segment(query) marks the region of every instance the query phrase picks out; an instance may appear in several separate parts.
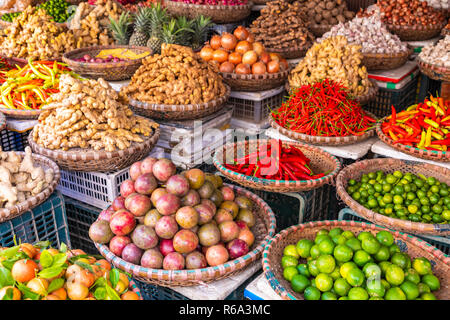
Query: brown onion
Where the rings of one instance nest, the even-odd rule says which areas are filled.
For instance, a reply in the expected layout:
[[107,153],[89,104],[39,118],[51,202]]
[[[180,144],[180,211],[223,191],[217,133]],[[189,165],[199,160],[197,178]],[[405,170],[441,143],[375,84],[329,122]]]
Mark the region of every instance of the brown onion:
[[249,51],[247,51],[242,57],[242,63],[252,65],[257,62],[258,58],[258,57],[255,51],[251,50]]
[[263,52],[260,56],[260,61],[265,62],[263,63],[267,64],[271,61],[270,56],[267,52]]
[[236,65],[242,62],[242,57],[240,53],[236,52],[231,52],[228,57],[228,61],[229,61],[235,65]]
[[213,60],[218,61],[216,62],[222,63],[228,60],[228,52],[223,49],[218,49],[213,52]]
[[225,73],[232,73],[235,67],[234,64],[228,61],[226,61],[222,63],[219,68],[219,71]]
[[243,55],[248,51],[252,50],[253,47],[252,44],[245,40],[238,42],[234,50],[242,55]]
[[250,74],[251,72],[251,70],[250,65],[241,63],[237,65],[235,69],[235,73],[240,74]]
[[234,49],[237,43],[237,40],[235,36],[229,33],[223,33],[221,37],[221,46],[225,49],[231,51]]
[[200,54],[201,58],[206,61],[209,61],[213,59],[213,53],[214,51],[210,46],[206,46],[201,49]]
[[211,48],[215,50],[219,49],[221,46],[221,37],[219,35],[216,35],[212,36],[212,37],[210,41]]
[[273,60],[267,64],[267,72],[270,73],[275,73],[279,72],[280,68],[280,64],[279,61]]
[[260,42],[254,42],[253,45],[253,50],[258,54],[256,55],[261,56],[261,54],[265,52],[265,49],[262,43]]
[[267,70],[266,65],[262,62],[261,61],[254,63],[252,66],[252,73],[255,74],[265,74]]
[[234,31],[233,33],[236,38],[240,41],[242,40],[246,40],[249,35],[249,31],[244,27],[242,26],[238,26]]

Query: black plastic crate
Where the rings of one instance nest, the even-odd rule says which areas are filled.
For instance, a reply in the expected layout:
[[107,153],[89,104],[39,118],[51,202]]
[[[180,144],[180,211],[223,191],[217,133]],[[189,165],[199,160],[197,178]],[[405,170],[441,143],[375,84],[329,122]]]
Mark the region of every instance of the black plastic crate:
[[347,8],[351,11],[357,12],[361,9],[365,9],[371,5],[375,4],[378,1],[374,0],[346,0],[347,6]]
[[21,242],[34,243],[40,241],[50,241],[53,247],[59,246],[62,242],[70,247],[71,243],[68,228],[68,222],[65,215],[65,206],[63,196],[58,192],[54,192],[45,202],[33,209],[28,211],[13,219],[4,222],[0,224],[0,247],[9,247],[14,246],[14,239],[17,243]]
[[27,140],[28,136],[31,131],[31,130],[26,131],[21,133],[5,129],[0,131],[0,145],[3,151],[24,151],[25,147],[29,145]]
[[442,82],[437,80],[434,80],[430,78],[424,74],[421,74],[420,77],[418,87],[418,93],[417,102],[423,102],[426,98],[430,96],[430,94],[436,97],[436,96],[440,96],[441,90]]
[[399,112],[416,103],[417,91],[419,80],[417,75],[413,80],[401,89],[395,89],[379,88],[376,98],[371,101],[367,104],[363,106],[364,109],[372,113],[379,118],[386,116],[391,114],[391,106],[393,105],[398,113]]
[[91,239],[89,237],[89,227],[97,218],[102,209],[100,209],[81,202],[70,197],[64,196],[66,207],[67,220],[69,224],[69,231],[72,247],[83,250],[87,253],[94,254],[99,254],[99,253]]

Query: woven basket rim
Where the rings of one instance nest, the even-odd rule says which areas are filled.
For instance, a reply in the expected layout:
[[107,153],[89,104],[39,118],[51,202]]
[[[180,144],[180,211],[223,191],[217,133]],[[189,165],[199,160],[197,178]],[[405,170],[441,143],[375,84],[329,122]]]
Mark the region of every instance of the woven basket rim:
[[[27,58],[22,58],[11,56],[12,57],[0,53],[0,57],[5,58],[3,59],[8,59],[16,63],[27,64],[28,62]],[[55,58],[53,57],[49,58],[46,58],[46,60],[61,62],[62,62],[62,56],[58,57]]]
[[129,278],[129,289],[139,295],[139,300],[144,300],[143,296],[140,289],[139,288],[134,280]]
[[282,55],[284,54],[282,53],[289,53],[299,51],[308,50],[313,44],[313,42],[312,41],[308,41],[305,45],[301,46],[298,45],[294,46],[290,46],[289,48],[279,49],[265,46],[266,50],[267,51],[273,53],[278,53]]
[[418,56],[417,60],[419,67],[421,70],[426,69],[431,70],[431,71],[441,75],[442,77],[446,77],[450,78],[450,68],[446,67],[441,65],[433,64],[426,62],[419,57]]
[[[429,159],[431,158],[436,161],[446,161],[450,161],[450,152],[442,151],[436,151],[432,150],[420,149],[416,147],[413,147],[399,143],[396,143],[386,135],[384,133],[381,129],[381,124],[387,120],[385,116],[384,118],[378,121],[376,125],[376,132],[378,136],[382,141],[395,149],[404,153],[409,154],[415,157],[425,159]],[[442,158],[443,155],[444,160]]]
[[407,50],[405,51],[394,53],[369,53],[371,52],[366,53],[362,53],[363,57],[373,58],[386,59],[400,58],[402,57],[411,55],[413,53],[413,49],[412,48],[408,46]]
[[[354,135],[350,135],[345,137],[335,137],[315,136],[298,133],[292,131],[279,125],[272,116],[270,113],[269,118],[269,122],[270,126],[282,134],[292,139],[306,143],[309,143],[317,145],[332,146],[341,146],[353,144],[359,142],[366,140],[375,135],[376,128],[374,127],[363,134],[358,136]],[[376,119],[376,116],[369,112],[364,110],[365,113],[375,119]]]
[[275,80],[278,79],[287,78],[288,74],[289,74],[289,70],[283,70],[285,71],[280,71],[276,73],[268,73],[268,72],[264,74],[239,74],[232,72],[234,73],[226,73],[220,72],[221,76],[226,80],[229,79],[233,79],[251,81],[264,80],[271,79]]
[[1,112],[0,113],[0,131],[6,128],[6,119],[5,115]]
[[[378,158],[376,159],[369,159],[360,161],[349,165],[340,171],[336,179],[336,185],[337,193],[341,199],[345,204],[356,212],[360,214],[366,219],[370,220],[372,216],[376,218],[381,217],[390,223],[404,229],[409,230],[410,233],[416,233],[420,231],[424,234],[428,234],[426,230],[430,228],[435,229],[433,226],[443,226],[439,228],[444,230],[443,235],[450,234],[450,224],[440,224],[438,225],[430,223],[415,222],[408,220],[404,220],[388,217],[375,212],[366,208],[353,199],[347,192],[344,187],[343,176],[349,172],[356,170],[362,171],[358,166],[368,163],[372,166],[374,171],[375,171],[377,167],[387,161],[393,169],[397,166],[393,162],[400,164],[418,165],[425,166],[429,169],[434,171],[441,172],[439,171],[447,172],[450,177],[450,169],[432,164],[413,161],[407,161],[399,159],[387,158]],[[406,223],[411,225],[406,227]]]
[[15,117],[23,119],[37,119],[41,113],[42,109],[34,110],[29,110],[11,109],[0,107],[0,112],[5,115],[13,117]]
[[[125,264],[131,266],[132,272],[142,277],[142,273],[146,274],[148,279],[156,280],[160,277],[164,275],[168,276],[170,280],[181,281],[188,279],[189,275],[195,275],[200,276],[213,274],[218,271],[221,273],[219,277],[235,271],[232,266],[238,266],[238,270],[246,267],[251,263],[257,260],[259,256],[263,251],[265,246],[275,233],[276,225],[276,221],[274,213],[265,201],[252,192],[238,186],[224,183],[224,185],[231,187],[235,192],[245,194],[250,197],[253,202],[257,201],[262,204],[262,208],[269,217],[270,219],[270,225],[267,229],[267,233],[263,240],[251,251],[250,251],[245,255],[236,259],[228,261],[222,265],[197,269],[170,270],[146,268],[139,265],[132,264],[115,255],[109,250],[108,246],[93,242],[101,254],[101,255],[108,259],[111,255],[111,261],[117,268],[121,269],[122,265],[119,266],[115,264]],[[195,285],[192,280],[187,280],[189,281],[187,285]],[[227,267],[231,267],[232,271],[226,271]],[[202,280],[193,280],[201,284]]]
[[227,84],[223,83],[226,88],[226,92],[223,96],[217,97],[215,99],[208,102],[205,102],[198,104],[176,105],[158,104],[143,102],[133,99],[129,96],[130,105],[138,109],[147,109],[159,112],[171,113],[174,112],[186,111],[186,107],[189,109],[202,110],[210,108],[212,106],[225,103],[229,96],[231,92],[231,88]]
[[[25,201],[17,204],[13,207],[8,209],[4,208],[0,208],[0,223],[10,220],[19,216],[27,211],[32,209],[44,202],[49,198],[55,189],[59,182],[60,178],[60,171],[58,165],[52,160],[44,156],[32,152],[32,158],[35,163],[48,168],[52,169],[54,174],[52,182],[48,184],[48,186],[38,194],[29,198]],[[22,158],[25,156],[25,152],[21,151],[14,151],[18,156],[19,154]],[[31,202],[35,202],[34,204]]]
[[[153,52],[151,48],[142,46],[118,45],[106,45],[104,46],[93,46],[76,49],[70,51],[65,53],[62,57],[63,62],[67,63],[71,67],[105,67],[102,69],[115,68],[122,68],[126,67],[141,64],[142,60],[152,54]],[[89,62],[82,62],[76,61],[71,58],[73,55],[77,55],[81,53],[88,53],[93,51],[111,49],[116,49],[119,48],[124,48],[131,50],[135,49],[149,52],[149,55],[136,59],[128,60],[120,62],[93,63]],[[97,70],[101,70],[101,68],[94,68]]]
[[419,24],[411,25],[403,25],[385,24],[385,26],[389,29],[397,30],[414,31],[418,31],[416,30],[422,31],[426,31],[439,30],[439,31],[447,24],[446,20],[442,22],[443,23],[432,25],[434,24],[424,25],[417,25]]
[[190,8],[190,9],[197,8],[205,8],[209,10],[222,10],[220,11],[229,10],[247,10],[252,8],[254,4],[250,1],[247,2],[247,4],[232,6],[234,5],[223,5],[199,4],[195,4],[180,2],[169,0],[165,2],[165,6],[179,7]]
[[160,134],[160,127],[152,129],[154,130],[152,135],[147,137],[143,135],[139,136],[145,141],[141,142],[135,142],[131,143],[130,147],[122,150],[117,149],[117,150],[110,152],[102,150],[98,150],[98,151],[91,149],[74,148],[67,151],[57,150],[52,150],[44,147],[35,142],[33,138],[33,130],[28,137],[28,141],[31,147],[36,150],[36,152],[50,158],[58,159],[62,160],[66,159],[70,159],[72,161],[85,161],[94,160],[98,161],[103,159],[107,159],[116,158],[122,157],[121,153],[125,153],[125,155],[132,154],[137,149],[141,146],[150,143],[154,140],[158,141]]
[[273,245],[290,234],[299,230],[328,226],[339,227],[359,227],[361,231],[365,230],[388,231],[394,236],[394,239],[406,240],[410,244],[415,247],[419,247],[428,251],[442,263],[445,265],[450,266],[450,257],[434,246],[414,236],[400,231],[396,231],[376,224],[356,221],[340,220],[325,220],[323,221],[313,221],[288,227],[275,235],[268,243],[263,251],[262,260],[262,266],[263,272],[270,285],[279,296],[287,300],[297,300],[297,298],[288,292],[275,276],[268,258],[273,249]]
[[[329,173],[325,176],[317,179],[309,180],[301,180],[297,181],[293,180],[279,180],[250,177],[245,175],[228,169],[223,166],[222,161],[218,159],[223,155],[224,151],[230,148],[234,149],[235,146],[244,146],[249,142],[245,141],[228,143],[222,146],[222,148],[215,152],[213,158],[213,163],[216,168],[227,177],[233,176],[240,180],[249,178],[252,182],[261,184],[262,190],[265,187],[275,187],[279,186],[284,188],[289,187],[292,191],[299,190],[308,190],[304,188],[313,189],[330,182],[336,177],[342,166],[341,162],[333,155],[328,152],[317,147],[299,142],[296,142],[281,140],[284,145],[295,146],[311,150],[325,158],[333,160],[336,166],[333,171]],[[257,142],[263,145],[268,143],[270,139],[261,139]],[[233,179],[237,184],[239,182]]]

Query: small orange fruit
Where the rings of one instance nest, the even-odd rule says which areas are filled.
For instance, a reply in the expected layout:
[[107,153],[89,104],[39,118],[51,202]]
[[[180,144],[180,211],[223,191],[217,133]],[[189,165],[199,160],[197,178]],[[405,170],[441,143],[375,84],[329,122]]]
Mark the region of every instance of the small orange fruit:
[[19,282],[27,282],[34,278],[35,274],[38,269],[38,265],[32,260],[28,259],[22,259],[15,262],[11,270],[11,272],[13,279]]
[[121,296],[121,300],[140,300],[139,295],[132,291],[128,291],[124,293]]

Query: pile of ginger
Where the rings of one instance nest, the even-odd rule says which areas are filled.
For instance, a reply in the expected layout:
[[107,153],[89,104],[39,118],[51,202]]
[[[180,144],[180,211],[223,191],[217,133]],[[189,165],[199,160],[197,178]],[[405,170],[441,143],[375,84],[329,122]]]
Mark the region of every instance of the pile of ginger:
[[39,165],[35,165],[30,147],[26,147],[23,159],[20,155],[13,151],[7,152],[0,151],[0,208],[10,208],[27,199],[38,194],[48,187],[53,180],[54,176],[54,172],[51,168],[45,169]]

